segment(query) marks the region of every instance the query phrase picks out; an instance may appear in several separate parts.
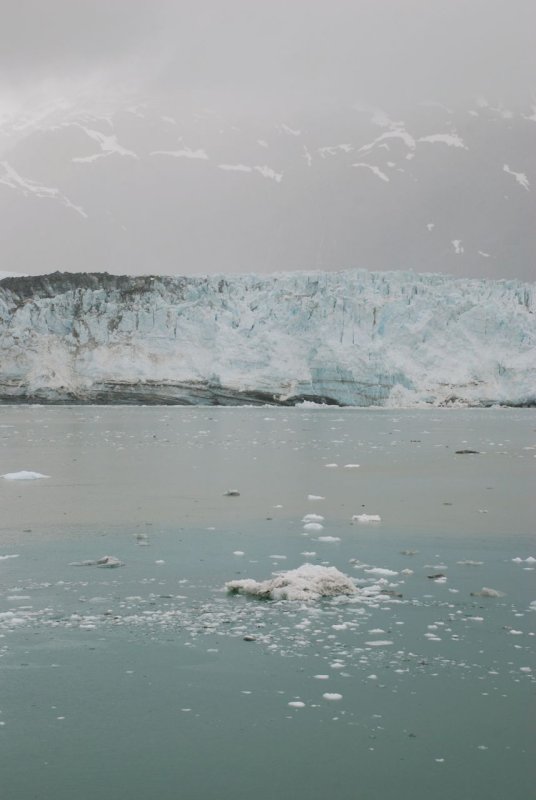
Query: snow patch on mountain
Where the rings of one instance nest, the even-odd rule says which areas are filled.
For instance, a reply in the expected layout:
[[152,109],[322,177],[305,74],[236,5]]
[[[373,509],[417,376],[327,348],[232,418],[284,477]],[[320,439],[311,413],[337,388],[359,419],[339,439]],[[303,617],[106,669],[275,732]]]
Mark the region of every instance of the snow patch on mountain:
[[56,200],[60,201],[62,205],[73,210],[81,216],[85,218],[88,216],[82,207],[71,202],[68,197],[62,194],[58,188],[44,186],[38,182],[22,176],[6,161],[1,161],[0,166],[3,170],[3,174],[0,173],[0,183],[21,192],[25,196],[33,195],[38,198],[42,198]]
[[503,164],[503,171],[513,176],[518,184],[524,188],[528,191],[530,191],[530,184],[526,174],[522,172],[516,172],[510,169],[510,168],[507,164]]
[[204,160],[208,160],[209,157],[205,151],[206,150],[200,148],[195,150],[187,147],[178,150],[171,151],[167,150],[161,150],[151,151],[150,156],[160,155],[169,156],[177,158],[199,159]]
[[382,180],[386,182],[390,181],[389,177],[377,167],[364,162],[353,163],[352,166],[358,168],[365,168],[369,169],[372,173]]

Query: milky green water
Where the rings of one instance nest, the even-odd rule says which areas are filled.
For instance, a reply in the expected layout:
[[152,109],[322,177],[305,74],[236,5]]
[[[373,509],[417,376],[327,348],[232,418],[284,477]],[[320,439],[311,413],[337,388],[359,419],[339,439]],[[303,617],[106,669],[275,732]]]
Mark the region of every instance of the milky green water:
[[[244,409],[0,407],[0,473],[34,469],[51,477],[33,481],[0,481],[0,557],[0,586],[0,777],[3,797],[9,800],[121,798],[141,799],[274,798],[464,798],[492,800],[527,798],[534,780],[535,568],[536,413],[529,410],[374,411],[339,409]],[[385,594],[307,604],[263,602],[223,592],[226,580],[249,577],[260,580],[307,562],[337,566],[366,590],[379,582]],[[126,564],[116,569],[70,565],[112,554]],[[302,516],[314,512],[325,517],[322,531],[304,531]],[[352,515],[381,514],[380,525],[351,524]],[[483,586],[498,590],[500,597],[476,596]],[[478,449],[479,455],[455,455],[457,449]],[[240,497],[224,497],[225,490],[237,488]]]

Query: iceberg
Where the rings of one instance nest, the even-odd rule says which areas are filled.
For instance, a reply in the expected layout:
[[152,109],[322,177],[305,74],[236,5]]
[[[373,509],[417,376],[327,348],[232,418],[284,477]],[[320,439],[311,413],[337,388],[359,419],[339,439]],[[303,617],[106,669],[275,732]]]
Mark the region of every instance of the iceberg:
[[336,568],[306,563],[295,569],[276,574],[274,578],[259,582],[252,579],[233,580],[224,584],[227,591],[232,594],[244,594],[262,599],[312,601],[325,597],[333,597],[341,595],[356,595],[358,591],[352,579],[347,576]]
[[206,404],[311,404],[383,407],[536,405],[536,342],[535,285],[514,280],[456,279],[445,275],[351,270],[340,272],[292,272],[267,275],[153,276],[117,276],[104,273],[56,273],[42,276],[8,277],[0,281],[0,402]]

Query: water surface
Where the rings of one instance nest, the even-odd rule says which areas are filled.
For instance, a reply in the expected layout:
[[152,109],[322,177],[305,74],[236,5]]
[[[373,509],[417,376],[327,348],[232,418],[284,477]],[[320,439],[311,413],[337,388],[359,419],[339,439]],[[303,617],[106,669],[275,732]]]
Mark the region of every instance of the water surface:
[[[529,410],[370,411],[351,409],[296,409],[5,407],[0,408],[0,473],[29,469],[51,477],[28,482],[0,480],[0,557],[0,585],[0,754],[4,795],[12,800],[110,797],[147,798],[317,798],[324,797],[441,798],[524,798],[534,778],[534,623],[535,413]],[[384,593],[371,598],[329,600],[314,604],[261,602],[224,593],[224,582],[239,577],[268,578],[274,570],[293,569],[306,561],[336,566],[366,588],[379,583]],[[69,566],[106,555],[116,555],[126,566],[116,569]],[[305,531],[301,519],[308,512],[325,516],[322,531]],[[380,525],[351,524],[353,514],[381,514]],[[494,598],[475,596],[484,586],[502,593]],[[474,455],[455,455],[460,448],[480,451]],[[324,693],[343,695],[340,700],[325,700]],[[239,497],[225,497],[226,490],[237,488]]]

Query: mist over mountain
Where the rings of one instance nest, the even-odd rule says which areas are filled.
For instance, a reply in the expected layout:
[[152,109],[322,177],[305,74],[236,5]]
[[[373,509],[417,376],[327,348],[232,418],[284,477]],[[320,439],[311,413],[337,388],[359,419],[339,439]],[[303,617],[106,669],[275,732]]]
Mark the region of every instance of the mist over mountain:
[[536,242],[534,179],[536,172],[536,109],[511,110],[478,98],[472,106],[456,112],[439,104],[419,104],[402,120],[377,109],[350,107],[291,113],[279,118],[250,117],[206,111],[192,112],[150,101],[86,111],[83,104],[54,105],[0,125],[0,211],[2,222],[2,268],[27,272],[107,270],[111,272],[181,274],[359,267],[376,270],[401,268],[473,276],[533,277]]
[[535,6],[528,0],[473,0],[464,4],[445,0],[292,0],[201,0],[133,0],[95,5],[88,0],[21,0],[5,9],[0,32],[0,269],[36,273],[56,270],[180,274],[352,268],[445,272],[461,276],[531,279],[535,276],[536,91]]

